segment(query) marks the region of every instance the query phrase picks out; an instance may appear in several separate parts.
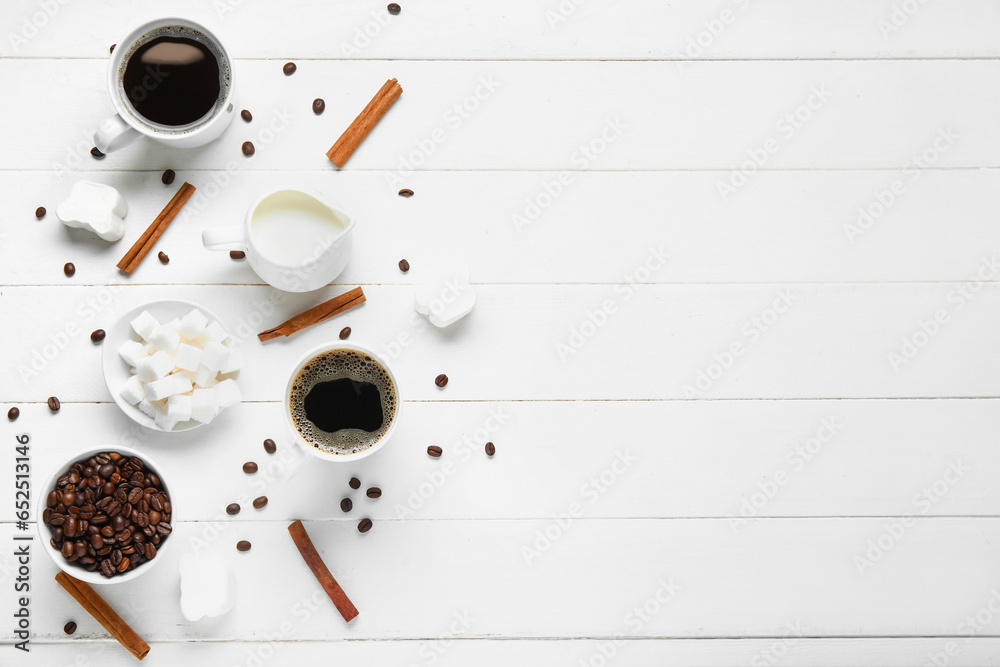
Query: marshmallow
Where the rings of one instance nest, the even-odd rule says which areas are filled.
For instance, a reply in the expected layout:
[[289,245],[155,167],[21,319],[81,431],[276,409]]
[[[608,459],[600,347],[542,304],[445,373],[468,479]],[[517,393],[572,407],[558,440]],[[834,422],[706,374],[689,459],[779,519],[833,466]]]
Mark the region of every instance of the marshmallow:
[[195,373],[193,379],[194,384],[203,388],[213,387],[218,381],[216,376],[217,372],[201,364]]
[[172,374],[147,384],[145,388],[146,395],[150,401],[156,401],[164,399],[174,395],[192,391],[192,386],[189,377],[183,373]]
[[192,418],[203,423],[208,423],[215,417],[220,408],[219,397],[214,388],[198,388],[193,391],[192,396]]
[[131,327],[143,340],[148,342],[153,331],[160,326],[159,322],[149,312],[144,310],[131,322]]
[[129,365],[133,367],[137,366],[144,359],[149,356],[144,349],[143,344],[132,340],[126,340],[119,349],[119,353],[122,359]]
[[193,340],[202,334],[208,323],[207,317],[198,309],[193,309],[180,320],[180,325],[178,329],[179,334],[184,338],[188,340]]
[[177,331],[170,322],[159,326],[153,331],[149,337],[149,342],[153,344],[158,350],[169,352],[173,352],[177,347],[180,341],[180,337]]
[[120,391],[120,395],[125,401],[131,405],[135,405],[141,401],[145,396],[144,386],[137,376],[133,375],[125,382]]
[[158,411],[153,419],[156,426],[165,431],[171,431],[176,425],[178,421],[172,417],[168,412],[160,412]]
[[211,341],[206,343],[202,351],[201,364],[213,371],[219,372],[227,363],[230,355],[230,350],[224,344],[217,342]]
[[175,367],[188,371],[197,371],[202,355],[202,350],[197,347],[180,342],[174,355],[174,363]]
[[237,348],[231,347],[225,363],[220,370],[221,373],[232,373],[241,369],[244,363],[244,358],[242,352]]
[[119,192],[111,186],[88,181],[80,181],[74,184],[67,199],[57,206],[56,215],[65,226],[86,229],[96,234],[104,240],[114,242],[119,240],[123,237],[125,230],[124,218],[128,211],[127,203]]
[[217,394],[219,399],[220,408],[226,408],[238,404],[242,398],[241,393],[237,384],[233,379],[225,379],[214,386],[214,390]]
[[167,415],[179,422],[183,422],[191,419],[192,407],[192,399],[191,395],[183,394],[176,394],[169,397],[167,401]]
[[165,377],[174,367],[172,356],[168,352],[162,351],[158,351],[153,355],[142,359],[137,366],[137,374],[140,380],[146,382],[150,382]]
[[221,616],[234,608],[236,599],[236,578],[233,569],[217,558],[213,558],[205,553],[199,554],[190,553],[180,557],[180,605],[183,616],[189,621],[197,621],[203,618]]
[[440,328],[446,327],[462,318],[474,309],[476,301],[476,293],[470,282],[470,270],[464,266],[450,268],[437,274],[433,279],[419,286],[414,294],[414,307],[417,312],[428,317],[430,322]]

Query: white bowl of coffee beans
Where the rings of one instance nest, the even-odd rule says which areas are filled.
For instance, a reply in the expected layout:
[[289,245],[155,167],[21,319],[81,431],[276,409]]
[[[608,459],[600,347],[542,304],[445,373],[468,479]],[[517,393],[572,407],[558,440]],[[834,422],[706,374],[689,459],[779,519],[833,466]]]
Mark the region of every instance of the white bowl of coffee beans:
[[73,577],[91,584],[109,584],[129,581],[148,571],[163,559],[162,550],[171,540],[173,516],[173,500],[155,465],[142,453],[123,447],[88,450],[60,465],[43,486],[43,495],[38,506],[37,527],[45,550],[61,570]]

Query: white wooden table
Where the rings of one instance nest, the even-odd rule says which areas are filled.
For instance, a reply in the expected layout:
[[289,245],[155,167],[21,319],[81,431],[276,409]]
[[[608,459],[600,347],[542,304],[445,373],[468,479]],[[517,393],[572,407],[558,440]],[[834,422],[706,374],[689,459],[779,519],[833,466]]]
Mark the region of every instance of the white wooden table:
[[[0,613],[9,629],[15,606],[14,434],[31,433],[34,492],[54,467],[80,449],[129,445],[149,453],[169,474],[182,515],[171,540],[181,543],[153,575],[104,592],[151,646],[149,665],[375,664],[382,665],[993,665],[1000,655],[999,345],[1000,207],[1000,5],[986,0],[720,0],[412,1],[390,18],[381,2],[172,1],[158,10],[204,22],[225,38],[237,59],[238,104],[255,114],[201,151],[174,151],[142,141],[97,162],[89,154],[92,129],[112,109],[104,85],[108,46],[152,15],[151,4],[119,1],[7,0],[0,11],[0,128],[1,402],[22,409],[17,423],[4,422],[0,475]],[[140,430],[112,404],[89,333],[143,302],[168,296],[203,302],[245,341],[244,402],[204,429],[169,437]],[[302,458],[282,428],[280,395],[295,358],[345,327],[389,356],[406,398],[399,430],[386,450],[356,465],[324,465]],[[201,249],[202,229],[239,221],[254,195],[279,181],[318,187],[359,218],[354,255],[337,284],[313,295],[284,295],[260,283],[247,265]],[[2,665],[129,665],[134,661],[55,584],[53,563],[37,549],[31,564],[31,654],[0,646]],[[179,613],[176,559],[189,550],[213,550],[234,560],[239,584],[237,609],[218,619],[188,624]],[[62,228],[53,209],[82,177],[113,184],[130,202],[126,240],[110,246]],[[411,311],[413,287],[431,268],[456,258],[471,261],[480,301],[473,315],[449,330],[436,330]],[[200,188],[187,216],[160,239],[170,265],[150,258],[129,278],[113,265],[173,193],[159,178],[168,167]],[[339,173],[323,154],[380,85],[398,77],[405,94]],[[368,304],[286,340],[260,345],[252,334],[355,284],[365,287]],[[346,626],[310,575],[285,530],[299,517],[362,615]],[[378,501],[356,492],[350,516],[337,508],[352,474],[385,491]],[[262,513],[249,510],[248,500],[266,492],[271,502]],[[252,479],[239,470],[246,459],[262,464]],[[233,500],[248,508],[232,519],[222,509]],[[280,443],[274,458],[260,448],[266,436]],[[363,515],[376,523],[366,536],[354,528]],[[43,403],[51,394],[63,400],[56,416]],[[309,110],[315,96],[328,103],[321,117]],[[245,139],[258,146],[250,160],[239,153]],[[435,442],[446,450],[441,460],[424,453]],[[248,555],[233,549],[239,538],[254,543]],[[481,452],[486,439],[497,443],[492,461]],[[68,619],[80,624],[73,638],[61,633]],[[432,380],[442,371],[452,379],[443,391]]]

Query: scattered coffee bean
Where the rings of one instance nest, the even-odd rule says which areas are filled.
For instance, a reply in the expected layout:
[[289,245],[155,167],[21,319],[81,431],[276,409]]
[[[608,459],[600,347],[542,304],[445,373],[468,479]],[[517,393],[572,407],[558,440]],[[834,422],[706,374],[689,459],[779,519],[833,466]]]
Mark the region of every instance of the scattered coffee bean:
[[68,277],[72,277],[75,273],[76,269],[74,264],[70,262],[64,265],[64,274]]
[[252,120],[252,115],[250,111],[244,108],[241,112],[241,116],[244,121],[247,122],[251,122]]
[[230,258],[235,260],[244,259],[246,255],[244,251],[234,250],[229,253]]
[[20,412],[18,407],[11,407],[8,412],[7,415],[9,421],[15,421],[19,416]]
[[173,183],[176,175],[174,170],[168,168],[162,173],[161,180],[165,185],[169,185]]
[[244,473],[251,474],[255,474],[258,470],[258,466],[255,462],[247,462],[243,464],[242,468]]
[[255,499],[252,504],[255,509],[261,509],[265,507],[268,503],[268,499],[266,496],[262,496]]
[[244,540],[242,540],[237,543],[236,547],[238,551],[243,552],[248,552],[251,548],[251,542]]
[[286,76],[290,76],[296,71],[297,67],[294,62],[287,62],[283,67],[283,72]]
[[159,250],[158,254],[158,258],[161,263],[165,264],[169,263],[169,256],[164,252]]
[[226,508],[227,514],[232,515],[236,515],[240,513],[241,508],[238,503],[230,503]]
[[350,327],[344,327],[339,334],[339,339],[343,340],[347,339],[350,335],[352,331]]
[[276,451],[276,442],[272,439],[264,439],[263,444],[264,450],[269,454],[274,454]]
[[398,195],[402,197],[407,198],[412,197],[414,194],[413,190],[404,188],[404,189],[399,190]]
[[71,635],[75,632],[77,628],[77,624],[71,620],[70,622],[66,623],[63,629],[65,634]]
[[325,109],[325,101],[321,98],[316,98],[312,104],[312,108],[313,112],[317,115],[322,114]]
[[364,518],[359,522],[358,527],[359,532],[363,533],[367,533],[372,527],[372,521],[368,518]]
[[353,501],[349,498],[345,498],[341,501],[340,505],[342,512],[347,513],[351,511],[353,507]]
[[58,412],[61,406],[60,402],[58,398],[54,396],[47,398],[47,404],[50,411],[54,412]]
[[388,12],[392,15],[397,15],[400,13],[401,9],[400,5],[397,3],[388,3],[387,8]]
[[366,493],[367,497],[372,498],[379,498],[382,494],[380,487],[372,487],[367,489]]
[[429,456],[436,458],[440,457],[442,455],[443,451],[441,447],[436,445],[432,445],[427,447],[427,452]]
[[106,155],[102,152],[95,146],[91,149],[90,154],[96,159],[102,159]]
[[487,442],[485,446],[485,451],[488,456],[493,457],[496,451],[495,446],[493,442]]
[[104,340],[106,336],[106,332],[102,329],[97,329],[91,333],[90,338],[93,343],[99,343]]
[[349,487],[356,490],[359,489],[361,485],[361,481],[356,477],[352,477],[349,481]]
[[402,259],[398,262],[398,266],[400,271],[405,273],[409,271],[410,267],[409,263],[406,259]]
[[39,219],[43,218],[45,216],[47,212],[45,207],[38,207],[35,212],[36,218]]
[[255,148],[252,142],[246,140],[242,145],[242,153],[246,156],[252,156],[255,152]]
[[448,376],[445,374],[439,374],[435,379],[435,384],[439,387],[443,387],[447,385],[449,380]]

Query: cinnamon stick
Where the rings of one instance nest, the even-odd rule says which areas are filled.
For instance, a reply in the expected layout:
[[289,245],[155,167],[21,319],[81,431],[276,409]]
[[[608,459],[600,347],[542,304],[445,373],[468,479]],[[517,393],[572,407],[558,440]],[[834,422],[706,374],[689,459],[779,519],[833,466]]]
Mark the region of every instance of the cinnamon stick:
[[301,330],[330,318],[338,314],[363,303],[366,299],[362,289],[358,287],[297,315],[274,328],[265,331],[258,334],[259,340],[263,342],[283,336],[288,336]]
[[126,273],[130,274],[134,271],[179,212],[182,207],[197,189],[189,183],[185,182],[170,201],[118,263],[117,267]]
[[300,553],[310,569],[345,620],[349,622],[358,616],[359,612],[335,579],[320,557],[300,520],[289,525],[288,530]]
[[141,661],[150,651],[149,645],[136,634],[132,629],[99,595],[91,586],[60,571],[55,577],[56,581],[74,597],[105,629],[131,653]]
[[402,89],[396,79],[390,79],[385,83],[368,104],[343,133],[327,153],[327,157],[338,167],[342,167],[372,129],[402,93]]

